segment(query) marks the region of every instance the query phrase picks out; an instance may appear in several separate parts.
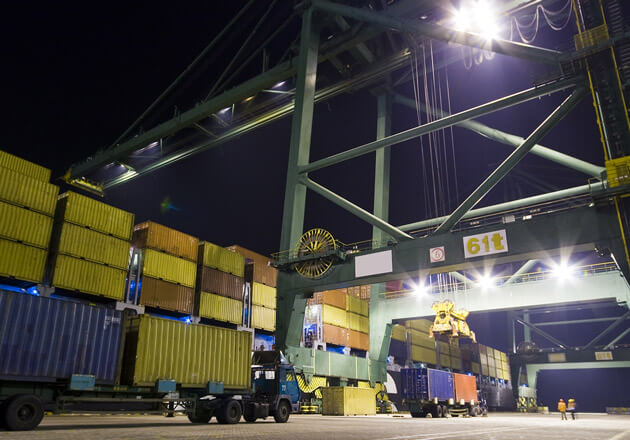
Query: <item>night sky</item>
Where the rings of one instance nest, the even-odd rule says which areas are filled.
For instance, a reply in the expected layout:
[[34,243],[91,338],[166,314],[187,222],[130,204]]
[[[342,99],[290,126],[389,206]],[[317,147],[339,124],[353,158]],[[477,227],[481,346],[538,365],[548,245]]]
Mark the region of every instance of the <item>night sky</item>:
[[[0,35],[3,47],[2,83],[3,129],[0,135],[0,148],[53,169],[53,177],[61,176],[70,165],[111,144],[168,85],[187,66],[245,2],[181,2],[174,4],[148,2],[63,4],[37,1],[6,3],[0,16]],[[106,202],[135,213],[137,222],[150,219],[222,245],[240,244],[263,253],[278,252],[291,119],[285,118],[225,145],[108,191]],[[461,60],[448,67],[452,111],[458,111],[528,88],[547,73],[543,67],[498,55],[467,71]],[[367,90],[346,94],[316,106],[311,161],[375,139],[376,98]],[[395,226],[427,218],[418,148],[418,139],[393,147],[390,219]],[[447,196],[452,209],[512,150],[465,130],[454,128],[459,197]],[[542,144],[603,166],[602,150],[590,95],[543,140]],[[177,105],[185,111],[195,99],[203,97],[264,9],[260,2],[245,20],[168,102],[162,116]],[[364,208],[372,210],[373,153],[312,174],[312,178]],[[346,243],[370,238],[371,227],[316,195],[308,193],[305,229],[322,226]],[[513,134],[527,136],[569,93],[564,91],[479,120]],[[516,168],[541,180],[553,190],[585,184],[588,177],[536,157],[528,157]],[[479,206],[542,192],[524,178],[508,178],[491,192]],[[557,32],[542,27],[535,44],[551,48],[569,48],[576,27],[573,21],[565,31]],[[415,110],[394,106],[392,131],[397,132],[417,125]],[[272,65],[294,38],[299,27],[295,23],[270,49]],[[291,13],[292,2],[281,1],[277,13],[270,18],[271,29]],[[414,97],[410,82],[398,88],[398,92]],[[163,212],[160,205],[167,197],[174,208]],[[248,77],[260,73],[259,62],[244,75]],[[490,335],[491,328],[477,332]],[[447,53],[461,50],[453,46]]]

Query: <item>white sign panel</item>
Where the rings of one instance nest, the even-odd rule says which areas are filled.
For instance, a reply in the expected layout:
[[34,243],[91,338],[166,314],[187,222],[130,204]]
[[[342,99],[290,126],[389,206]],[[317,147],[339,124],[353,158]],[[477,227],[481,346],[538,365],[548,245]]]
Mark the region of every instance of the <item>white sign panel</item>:
[[604,352],[595,352],[595,356],[596,360],[600,361],[613,360],[613,357],[612,352],[608,351]]
[[444,246],[439,247],[431,248],[429,252],[430,254],[430,262],[432,263],[441,262],[445,261],[445,250]]
[[355,277],[362,277],[386,273],[390,273],[393,271],[392,260],[392,250],[380,252],[355,257]]
[[463,241],[465,258],[470,258],[501,253],[508,252],[508,247],[506,230],[493,231],[481,234],[463,237]]

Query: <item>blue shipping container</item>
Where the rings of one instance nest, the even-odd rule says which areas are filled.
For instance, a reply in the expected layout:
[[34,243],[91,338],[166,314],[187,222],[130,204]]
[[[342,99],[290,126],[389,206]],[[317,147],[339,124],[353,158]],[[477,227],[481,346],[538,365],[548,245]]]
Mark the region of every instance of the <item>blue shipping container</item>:
[[402,394],[403,398],[409,400],[432,400],[436,398],[440,401],[446,401],[450,399],[454,399],[454,391],[453,378],[450,372],[425,368],[405,368],[401,370]]
[[59,379],[68,379],[74,374],[95,375],[97,383],[113,383],[116,378],[123,325],[122,320],[122,312],[107,308],[68,301],[0,290],[0,380],[55,381]]

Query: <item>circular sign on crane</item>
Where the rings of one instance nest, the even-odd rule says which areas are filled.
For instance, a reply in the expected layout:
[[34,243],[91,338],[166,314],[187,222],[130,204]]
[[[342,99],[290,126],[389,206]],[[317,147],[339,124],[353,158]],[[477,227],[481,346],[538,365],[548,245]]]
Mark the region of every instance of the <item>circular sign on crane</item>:
[[441,262],[445,261],[445,251],[444,246],[439,247],[431,248],[429,252],[430,256],[430,262],[433,263]]

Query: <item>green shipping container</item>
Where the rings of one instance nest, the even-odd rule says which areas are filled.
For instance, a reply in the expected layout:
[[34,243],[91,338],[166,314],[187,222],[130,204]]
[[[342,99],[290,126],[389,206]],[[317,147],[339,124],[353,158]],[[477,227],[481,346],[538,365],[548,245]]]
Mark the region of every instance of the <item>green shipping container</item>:
[[197,324],[188,324],[181,322],[144,315],[130,319],[130,327],[126,337],[125,354],[122,377],[125,384],[137,386],[154,386],[159,379],[173,380],[183,387],[205,388],[209,382],[222,382],[226,390],[247,390],[251,388],[251,360],[252,334],[248,332]]

